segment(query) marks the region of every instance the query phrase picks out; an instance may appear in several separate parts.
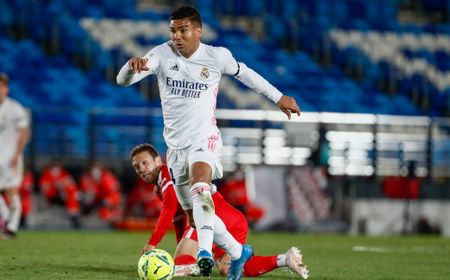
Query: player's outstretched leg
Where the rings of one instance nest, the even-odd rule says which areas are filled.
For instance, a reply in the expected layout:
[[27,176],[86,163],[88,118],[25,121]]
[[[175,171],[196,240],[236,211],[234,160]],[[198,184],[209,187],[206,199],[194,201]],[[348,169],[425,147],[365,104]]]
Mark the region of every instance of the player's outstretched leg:
[[210,277],[212,273],[213,268],[215,264],[213,259],[210,253],[209,253],[205,250],[200,250],[197,257],[197,263],[200,270],[200,275],[204,277]]
[[306,266],[303,264],[301,251],[296,247],[291,247],[286,253],[286,264],[289,269],[294,273],[300,276],[304,279],[307,279],[309,276],[309,272]]
[[239,259],[231,261],[230,267],[228,275],[228,280],[238,280],[242,279],[243,271],[245,263],[253,256],[253,250],[252,246],[246,244],[242,246],[242,251],[241,256]]

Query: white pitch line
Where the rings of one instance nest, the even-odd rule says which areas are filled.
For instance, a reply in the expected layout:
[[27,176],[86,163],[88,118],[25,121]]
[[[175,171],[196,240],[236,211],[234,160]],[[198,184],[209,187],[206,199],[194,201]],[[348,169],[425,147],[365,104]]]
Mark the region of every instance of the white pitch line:
[[389,251],[388,249],[380,247],[376,247],[360,246],[353,246],[352,251],[359,252],[371,252],[384,253]]

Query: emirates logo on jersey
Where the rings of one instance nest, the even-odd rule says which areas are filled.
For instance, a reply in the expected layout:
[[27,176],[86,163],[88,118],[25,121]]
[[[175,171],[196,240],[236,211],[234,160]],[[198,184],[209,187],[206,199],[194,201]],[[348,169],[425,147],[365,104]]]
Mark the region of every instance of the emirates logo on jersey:
[[200,77],[204,80],[206,80],[209,76],[209,74],[210,76],[209,71],[207,67],[203,67],[201,70]]

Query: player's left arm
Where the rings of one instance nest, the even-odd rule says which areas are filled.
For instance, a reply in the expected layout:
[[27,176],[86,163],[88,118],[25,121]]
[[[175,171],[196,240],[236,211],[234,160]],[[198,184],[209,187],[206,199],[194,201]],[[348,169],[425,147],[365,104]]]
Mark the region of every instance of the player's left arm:
[[259,93],[262,93],[275,103],[277,104],[281,111],[285,113],[290,120],[291,117],[291,113],[295,113],[299,116],[301,111],[294,98],[284,95],[276,88],[260,75],[250,68],[244,63],[236,61],[229,50],[225,48],[220,48],[221,55],[220,62],[222,69],[222,73],[231,75],[248,87]]

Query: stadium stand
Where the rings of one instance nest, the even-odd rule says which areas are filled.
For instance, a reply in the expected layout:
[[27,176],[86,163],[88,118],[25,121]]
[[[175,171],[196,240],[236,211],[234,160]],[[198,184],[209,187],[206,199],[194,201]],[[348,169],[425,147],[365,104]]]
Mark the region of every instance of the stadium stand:
[[[434,116],[448,115],[450,110],[448,89],[450,76],[446,72],[449,63],[448,54],[450,24],[444,22],[440,24],[403,24],[397,19],[402,15],[398,7],[416,4],[418,10],[426,12],[441,12],[448,19],[449,1],[385,1],[361,1],[357,0],[339,1],[285,1],[281,2],[267,1],[263,4],[256,5],[259,1],[248,0],[234,3],[225,7],[219,6],[219,12],[233,16],[242,15],[253,18],[264,15],[266,36],[267,41],[275,41],[280,45],[289,45],[294,48],[300,48],[315,56],[321,56],[326,62],[336,66],[343,72],[353,74],[359,82],[358,87],[364,90],[366,99],[378,98],[379,88],[390,93],[390,97],[380,102],[383,106],[392,103],[409,108],[397,113],[408,115],[424,114]],[[411,99],[421,109],[419,110],[407,106]],[[403,51],[405,58],[399,57]],[[356,104],[358,109],[358,102],[349,101]],[[385,112],[374,113],[389,113],[389,109]]]
[[[222,1],[217,5],[205,0],[187,1],[200,8],[205,24],[205,39],[208,43],[227,46],[238,59],[244,61],[286,94],[295,96],[303,111],[443,116],[450,111],[448,76],[444,71],[449,68],[448,42],[449,24],[422,26],[410,24],[402,26],[397,19],[399,5],[407,1],[367,1],[357,0],[335,1],[258,1],[254,0]],[[168,39],[166,28],[169,10],[154,9],[138,10],[136,0],[117,1],[103,0],[94,2],[69,0],[57,1],[6,0],[2,2],[0,28],[1,70],[11,74],[12,80],[12,94],[32,110],[37,121],[35,129],[36,149],[41,154],[61,153],[86,156],[89,151],[88,137],[76,137],[95,130],[96,149],[101,155],[116,155],[120,151],[125,151],[148,132],[144,128],[148,121],[134,114],[111,113],[106,116],[95,115],[94,108],[141,107],[159,107],[155,79],[150,79],[140,84],[141,95],[135,87],[119,88],[113,82],[116,72],[130,55],[143,55],[147,49]],[[253,109],[258,108],[270,109],[274,106],[256,94],[248,94],[241,84],[229,78],[224,78],[217,108]],[[259,18],[263,20],[266,34],[262,41],[258,41],[238,27],[223,27],[220,19],[227,16],[242,17],[252,20]],[[407,44],[412,40],[422,44],[416,48],[399,48],[406,60],[395,63],[389,58],[376,60],[383,45],[382,37],[392,42],[400,33]],[[398,69],[413,58],[418,71],[398,77]],[[432,11],[449,7],[448,3],[422,1],[424,9]],[[127,133],[123,126],[129,123],[138,124],[143,127],[137,135]],[[161,116],[150,120],[156,131],[162,131]],[[431,41],[441,42],[442,48],[429,49]],[[287,44],[298,48],[293,52],[282,49]],[[161,139],[156,137],[150,141],[160,143],[159,148],[164,149]],[[48,108],[60,108],[51,114]],[[418,61],[415,57],[424,58],[426,63]],[[435,37],[426,36],[429,32],[436,33]],[[25,63],[33,67],[16,67]],[[363,48],[372,42],[372,48]],[[40,143],[55,143],[48,146]]]

